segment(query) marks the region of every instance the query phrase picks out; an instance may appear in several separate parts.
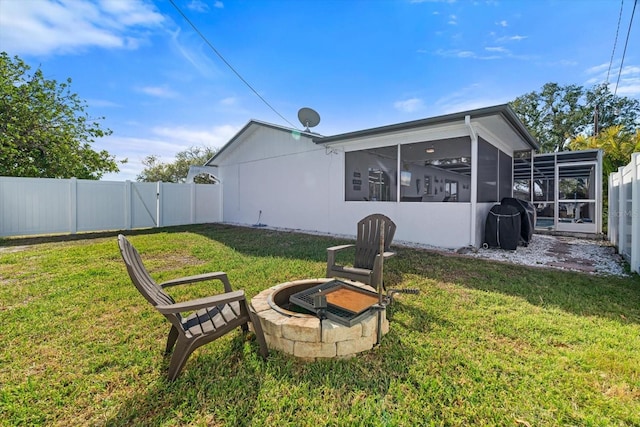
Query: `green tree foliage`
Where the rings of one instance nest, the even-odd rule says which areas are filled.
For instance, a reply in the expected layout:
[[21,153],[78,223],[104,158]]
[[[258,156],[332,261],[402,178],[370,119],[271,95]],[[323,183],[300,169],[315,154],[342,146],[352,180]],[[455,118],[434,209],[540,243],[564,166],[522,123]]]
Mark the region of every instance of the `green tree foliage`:
[[[144,170],[137,177],[137,181],[144,182],[155,182],[160,181],[164,182],[185,183],[189,169],[191,165],[200,166],[205,164],[209,159],[215,155],[216,150],[210,147],[191,147],[187,149],[176,154],[174,163],[161,163],[156,155],[148,155],[142,162],[145,166]],[[211,183],[211,180],[206,176],[197,176],[193,181],[197,183]]]
[[99,179],[106,173],[119,171],[115,158],[106,151],[95,151],[90,147],[96,138],[111,135],[111,130],[101,128],[98,119],[91,119],[85,111],[87,104],[70,90],[71,78],[62,83],[46,79],[40,69],[30,74],[30,67],[16,56],[12,59],[6,52],[0,52],[0,175],[8,176],[62,178]]
[[631,155],[635,152],[640,152],[640,127],[633,132],[626,131],[621,125],[614,125],[603,130],[595,136],[591,136],[579,135],[569,143],[569,147],[573,150],[600,149],[603,150],[603,171],[605,178],[611,173],[617,171],[619,167],[627,165],[631,159]]
[[560,86],[556,83],[546,83],[539,92],[533,92],[520,96],[510,103],[516,113],[541,145],[541,152],[561,151],[570,148],[569,143],[580,135],[593,136],[603,129],[613,126],[619,126],[627,132],[634,132],[640,125],[640,104],[638,100],[617,96],[611,93],[605,84],[597,85],[589,90],[577,85]]

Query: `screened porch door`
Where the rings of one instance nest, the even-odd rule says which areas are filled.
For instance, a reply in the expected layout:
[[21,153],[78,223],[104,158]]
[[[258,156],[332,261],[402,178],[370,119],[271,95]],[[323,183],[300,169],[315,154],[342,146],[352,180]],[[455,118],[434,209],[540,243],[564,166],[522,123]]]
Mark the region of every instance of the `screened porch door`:
[[557,179],[555,212],[556,230],[561,231],[595,233],[598,229],[598,224],[600,220],[596,202],[600,194],[596,172],[597,171],[596,162],[578,162],[580,163],[562,164],[556,164],[556,175]]

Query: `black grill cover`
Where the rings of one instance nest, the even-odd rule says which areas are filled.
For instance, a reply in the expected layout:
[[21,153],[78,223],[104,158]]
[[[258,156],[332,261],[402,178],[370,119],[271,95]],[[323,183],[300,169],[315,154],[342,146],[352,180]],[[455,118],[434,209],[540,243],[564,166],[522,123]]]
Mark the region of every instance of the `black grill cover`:
[[515,198],[503,198],[501,202],[502,205],[510,205],[516,207],[521,214],[521,229],[520,233],[521,237],[521,243],[525,246],[527,246],[531,240],[535,226],[535,221],[536,211],[534,205],[528,201]]
[[500,204],[492,207],[487,217],[485,225],[485,246],[510,250],[516,250],[520,239],[521,229],[521,215],[519,210],[514,206]]

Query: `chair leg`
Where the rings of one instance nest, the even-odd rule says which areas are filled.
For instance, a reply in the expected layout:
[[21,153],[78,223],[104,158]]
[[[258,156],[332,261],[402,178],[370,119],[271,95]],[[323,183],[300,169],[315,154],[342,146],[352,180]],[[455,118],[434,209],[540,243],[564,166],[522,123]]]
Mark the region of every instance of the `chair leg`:
[[168,336],[167,343],[165,351],[165,355],[167,355],[171,352],[176,341],[178,337],[178,331],[175,326],[172,325]]
[[259,346],[259,350],[261,355],[263,359],[268,357],[269,352],[259,318],[251,306],[250,306],[248,310],[256,337],[256,341],[258,342]]
[[195,348],[194,347],[194,343],[192,340],[188,340],[182,336],[179,336],[172,356],[170,362],[168,373],[168,379],[173,382],[178,376],[183,368],[188,358]]

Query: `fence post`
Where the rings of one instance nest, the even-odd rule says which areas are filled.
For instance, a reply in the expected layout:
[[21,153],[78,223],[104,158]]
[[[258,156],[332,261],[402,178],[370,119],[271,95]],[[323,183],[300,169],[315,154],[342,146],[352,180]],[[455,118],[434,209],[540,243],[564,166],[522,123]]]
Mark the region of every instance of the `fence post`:
[[77,180],[74,176],[74,178],[69,179],[69,201],[70,205],[69,214],[70,215],[69,222],[69,230],[71,234],[75,234],[77,231]]
[[631,212],[629,213],[631,221],[631,233],[630,264],[631,270],[640,274],[640,215],[640,170],[640,153],[633,153],[631,164],[632,170],[632,193]]
[[195,223],[196,215],[196,186],[195,182],[191,182],[190,185],[190,224],[194,224]]
[[163,182],[159,181],[156,184],[156,227],[160,227],[162,224],[162,218],[161,214],[162,208],[162,198],[161,194],[162,188],[162,183]]
[[132,193],[131,189],[132,184],[130,180],[126,180],[124,183],[124,213],[125,217],[124,220],[125,226],[125,230],[130,230],[132,226],[132,211],[133,207],[132,198]]
[[625,237],[625,233],[626,223],[625,218],[626,214],[625,209],[625,205],[626,201],[624,189],[624,167],[619,167],[618,170],[619,181],[618,194],[618,219],[617,217],[618,225],[618,252],[623,256],[626,250],[625,245],[626,240]]

